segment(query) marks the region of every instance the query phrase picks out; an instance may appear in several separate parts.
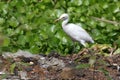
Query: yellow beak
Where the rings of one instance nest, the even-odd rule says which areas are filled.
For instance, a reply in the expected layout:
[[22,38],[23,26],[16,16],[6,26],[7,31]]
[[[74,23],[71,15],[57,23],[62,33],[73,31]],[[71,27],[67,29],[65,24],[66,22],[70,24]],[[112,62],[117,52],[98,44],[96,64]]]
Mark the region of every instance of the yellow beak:
[[59,18],[54,21],[55,22],[57,22],[61,19]]

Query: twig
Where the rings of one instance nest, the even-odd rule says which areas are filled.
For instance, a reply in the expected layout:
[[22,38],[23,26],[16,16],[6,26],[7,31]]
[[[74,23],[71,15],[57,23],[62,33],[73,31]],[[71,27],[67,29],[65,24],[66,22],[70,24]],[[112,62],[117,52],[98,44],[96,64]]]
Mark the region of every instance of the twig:
[[93,17],[92,15],[91,19],[92,18],[99,21],[110,23],[116,25],[120,25],[120,22],[113,21],[104,19],[103,18]]

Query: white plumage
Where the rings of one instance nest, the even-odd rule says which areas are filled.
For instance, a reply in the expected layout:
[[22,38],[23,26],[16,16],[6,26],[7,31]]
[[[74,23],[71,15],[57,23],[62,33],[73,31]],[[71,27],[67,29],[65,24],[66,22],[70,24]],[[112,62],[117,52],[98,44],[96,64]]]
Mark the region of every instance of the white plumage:
[[94,43],[94,40],[92,38],[82,27],[72,23],[68,23],[69,19],[69,15],[67,14],[62,14],[56,21],[60,20],[64,21],[62,23],[62,27],[63,29],[67,34],[68,35],[74,40],[80,42],[85,48],[86,46],[85,42],[86,43],[87,42]]

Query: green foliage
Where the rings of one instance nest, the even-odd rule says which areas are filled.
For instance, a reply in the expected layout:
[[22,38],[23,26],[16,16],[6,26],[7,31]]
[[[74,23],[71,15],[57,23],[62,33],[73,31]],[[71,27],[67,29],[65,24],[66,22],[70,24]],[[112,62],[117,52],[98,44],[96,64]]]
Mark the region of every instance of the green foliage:
[[16,64],[14,62],[11,66],[10,64],[10,71],[12,75],[14,72],[14,68],[15,70]]
[[[1,47],[1,51],[11,51],[13,52],[19,49],[27,50],[32,52],[33,53],[47,53],[53,50],[54,50],[60,53],[71,53],[73,46],[73,44],[71,40],[66,35],[63,31],[60,23],[54,23],[54,20],[59,17],[62,13],[66,12],[70,14],[71,19],[70,22],[85,24],[83,26],[84,30],[85,29],[89,32],[97,44],[98,43],[107,44],[111,44],[115,43],[120,45],[120,25],[116,23],[117,24],[113,24],[103,21],[99,21],[95,19],[94,19],[90,17],[95,17],[104,19],[112,21],[120,21],[120,5],[119,0],[105,0],[107,1],[101,0],[64,0],[66,1],[58,0],[1,0],[0,3],[0,33],[1,33],[6,37],[4,45],[6,46]],[[79,44],[76,45],[77,50],[81,49],[80,48],[80,46],[78,49]]]
[[90,66],[90,64],[85,63],[87,64],[84,63],[82,64],[80,64],[75,67],[78,69],[89,68]]

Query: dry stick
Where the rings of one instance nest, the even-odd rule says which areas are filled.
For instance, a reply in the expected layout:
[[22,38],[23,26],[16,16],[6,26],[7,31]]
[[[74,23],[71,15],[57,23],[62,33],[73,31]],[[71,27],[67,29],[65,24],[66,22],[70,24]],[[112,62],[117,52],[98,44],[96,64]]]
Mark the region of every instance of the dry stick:
[[120,22],[113,21],[100,18],[96,17],[91,16],[93,17],[90,18],[96,19],[96,20],[105,22],[110,23],[115,25],[117,25],[115,24],[120,25]]

